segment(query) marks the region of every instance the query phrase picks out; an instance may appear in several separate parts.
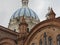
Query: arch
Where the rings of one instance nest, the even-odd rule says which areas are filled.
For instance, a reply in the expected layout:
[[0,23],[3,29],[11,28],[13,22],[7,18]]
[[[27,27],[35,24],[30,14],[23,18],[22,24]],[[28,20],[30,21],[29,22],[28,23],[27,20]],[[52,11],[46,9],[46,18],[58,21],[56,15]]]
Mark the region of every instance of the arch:
[[57,40],[60,40],[60,34],[57,35]]
[[14,40],[7,38],[2,39],[0,41],[0,45],[6,45],[4,44],[9,45],[16,45],[16,42],[15,44]]
[[55,26],[60,27],[59,23],[60,25],[60,23],[59,19],[51,19],[53,20],[49,19],[51,20],[46,20],[42,22],[41,22],[34,27],[28,36],[27,40],[25,41],[24,45],[28,45],[34,35],[39,31],[39,32],[43,30],[38,30],[46,26],[51,25]]

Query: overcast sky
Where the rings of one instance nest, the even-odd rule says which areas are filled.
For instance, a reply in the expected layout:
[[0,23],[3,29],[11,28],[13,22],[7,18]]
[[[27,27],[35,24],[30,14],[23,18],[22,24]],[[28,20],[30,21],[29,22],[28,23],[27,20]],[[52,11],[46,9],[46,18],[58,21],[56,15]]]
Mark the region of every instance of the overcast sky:
[[[48,11],[48,7],[52,7],[55,13],[56,13],[56,17],[60,16],[60,0],[29,0],[29,8],[30,8],[35,11],[38,16],[40,20],[43,20],[47,17],[45,17]],[[15,11],[20,8],[21,8],[22,4],[21,5],[21,0],[0,0],[0,25],[5,26],[3,27],[8,27],[8,25],[10,18]]]

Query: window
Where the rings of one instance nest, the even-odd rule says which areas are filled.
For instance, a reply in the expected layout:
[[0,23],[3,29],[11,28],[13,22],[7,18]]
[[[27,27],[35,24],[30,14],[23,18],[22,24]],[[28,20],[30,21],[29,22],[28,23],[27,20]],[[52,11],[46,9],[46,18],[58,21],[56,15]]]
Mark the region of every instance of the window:
[[42,45],[42,39],[40,39],[39,45]]
[[29,28],[27,28],[27,32],[29,33]]
[[47,45],[47,36],[45,31],[44,34],[44,45]]
[[52,45],[52,39],[50,35],[48,38],[48,44],[51,45]]
[[16,29],[14,29],[14,32],[16,32]]
[[60,33],[57,37],[57,44],[60,45]]

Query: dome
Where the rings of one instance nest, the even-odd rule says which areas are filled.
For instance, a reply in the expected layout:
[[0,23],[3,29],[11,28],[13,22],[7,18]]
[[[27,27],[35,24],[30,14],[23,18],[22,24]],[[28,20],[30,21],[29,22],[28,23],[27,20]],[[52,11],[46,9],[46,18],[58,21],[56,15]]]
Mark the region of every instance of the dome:
[[[25,16],[24,17],[28,25],[28,28],[31,30],[36,24],[40,22],[38,17],[36,13],[31,9],[30,9],[27,7],[23,8],[18,9],[15,13],[14,11],[14,14],[11,16],[10,21],[8,27],[9,29],[16,30],[14,29],[18,30],[18,27],[20,26],[18,26],[20,22],[19,21],[21,17],[21,16]],[[17,20],[18,20],[18,21],[17,22]]]
[[36,13],[31,9],[27,7],[23,8],[21,8],[16,11],[12,16],[11,19],[17,18],[24,15],[24,16],[31,17],[37,20],[39,20],[39,19]]
[[29,31],[37,24],[40,22],[40,21],[37,15],[33,10],[28,7],[28,0],[22,0],[22,8],[21,8],[14,12],[10,19],[10,21],[8,27],[9,29],[16,30],[18,31],[19,29],[20,20],[22,17],[23,15],[26,22],[28,25]]

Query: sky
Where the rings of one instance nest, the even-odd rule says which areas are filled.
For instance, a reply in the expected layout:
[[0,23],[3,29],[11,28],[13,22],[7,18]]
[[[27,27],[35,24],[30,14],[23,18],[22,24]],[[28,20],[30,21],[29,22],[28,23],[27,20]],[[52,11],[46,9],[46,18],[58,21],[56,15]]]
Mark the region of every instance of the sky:
[[[60,15],[60,0],[29,0],[29,5],[28,3],[29,8],[30,8],[35,11],[38,16],[41,22],[42,21],[46,19],[46,17],[45,17],[48,11],[48,7],[52,7],[55,13],[56,13],[56,17],[59,17]],[[5,26],[3,27],[8,27],[9,21],[14,12],[18,9],[22,7],[21,0],[0,0],[0,25]]]

